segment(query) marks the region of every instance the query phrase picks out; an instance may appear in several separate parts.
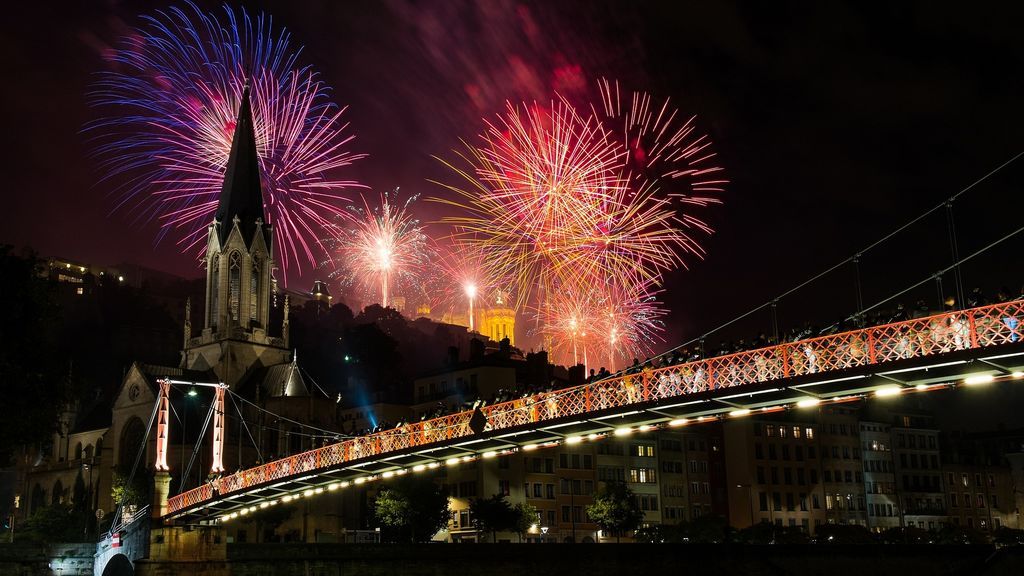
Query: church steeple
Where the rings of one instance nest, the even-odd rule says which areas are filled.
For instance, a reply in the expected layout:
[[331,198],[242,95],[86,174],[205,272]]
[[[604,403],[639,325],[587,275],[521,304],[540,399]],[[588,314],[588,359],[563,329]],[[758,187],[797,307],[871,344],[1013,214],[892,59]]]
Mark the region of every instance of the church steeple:
[[205,311],[201,335],[186,340],[183,367],[195,370],[214,370],[220,379],[232,388],[255,368],[287,363],[291,354],[283,338],[270,336],[269,327],[274,262],[273,229],[264,219],[261,173],[249,88],[243,90],[218,206],[213,221],[209,224],[205,260],[207,274]]
[[206,259],[207,267],[207,297],[205,331],[213,338],[242,338],[255,342],[267,340],[273,260],[273,228],[264,221],[260,163],[256,142],[249,87],[246,86],[242,93],[234,135],[215,218],[209,229]]
[[219,224],[218,235],[221,245],[225,244],[237,217],[237,223],[246,245],[251,245],[259,223],[265,222],[260,170],[250,98],[250,90],[247,84],[243,91],[224,179],[215,218]]

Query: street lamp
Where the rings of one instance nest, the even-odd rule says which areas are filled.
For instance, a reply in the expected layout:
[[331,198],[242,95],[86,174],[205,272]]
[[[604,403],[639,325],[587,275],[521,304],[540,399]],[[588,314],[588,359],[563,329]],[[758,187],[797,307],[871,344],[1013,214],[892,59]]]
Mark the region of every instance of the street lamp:
[[[88,497],[89,507],[91,508],[93,504],[93,494],[92,471],[92,467],[90,463],[82,462],[82,469],[88,472],[89,481],[88,486]],[[87,538],[90,521],[91,520],[87,519],[83,528],[83,536]]]

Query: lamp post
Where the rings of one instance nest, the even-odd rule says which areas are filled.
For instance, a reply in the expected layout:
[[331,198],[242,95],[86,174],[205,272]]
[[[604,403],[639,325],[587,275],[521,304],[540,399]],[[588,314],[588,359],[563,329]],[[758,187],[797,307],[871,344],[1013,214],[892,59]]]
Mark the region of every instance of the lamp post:
[[[90,463],[82,462],[82,468],[88,472],[89,481],[88,484],[88,501],[90,505],[90,509],[93,502],[92,467]],[[88,529],[91,521],[87,518],[83,528],[83,536],[88,537]]]

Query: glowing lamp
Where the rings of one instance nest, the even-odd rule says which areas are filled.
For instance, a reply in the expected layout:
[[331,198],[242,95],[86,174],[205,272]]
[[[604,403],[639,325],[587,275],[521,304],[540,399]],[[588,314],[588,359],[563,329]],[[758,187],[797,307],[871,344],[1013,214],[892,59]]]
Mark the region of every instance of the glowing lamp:
[[900,386],[890,386],[886,387],[880,388],[875,391],[875,395],[878,397],[886,397],[898,395],[901,393],[902,389]]
[[614,434],[616,436],[625,436],[631,434],[633,430],[628,427],[623,427],[615,429]]
[[820,404],[820,400],[816,398],[807,398],[797,402],[797,406],[800,408],[805,408],[812,407],[816,406]]
[[729,415],[732,417],[741,417],[746,416],[750,414],[750,409],[739,409],[730,412]]
[[584,439],[580,436],[571,436],[567,438],[566,439],[566,443],[571,445],[580,443]]
[[970,376],[964,379],[964,384],[969,385],[974,385],[985,384],[990,383],[994,381],[994,376],[989,374],[983,375],[976,375]]
[[688,419],[684,418],[672,419],[669,423],[668,423],[670,427],[677,427],[685,425],[688,423]]

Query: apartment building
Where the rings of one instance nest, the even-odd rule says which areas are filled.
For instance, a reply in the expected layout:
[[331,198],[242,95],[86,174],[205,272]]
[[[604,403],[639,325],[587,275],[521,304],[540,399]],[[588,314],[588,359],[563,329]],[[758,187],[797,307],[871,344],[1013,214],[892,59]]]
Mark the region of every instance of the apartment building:
[[893,450],[889,425],[883,422],[863,421],[859,423],[865,496],[867,508],[867,525],[870,530],[877,532],[902,526],[900,503],[897,493],[896,475],[893,460]]

